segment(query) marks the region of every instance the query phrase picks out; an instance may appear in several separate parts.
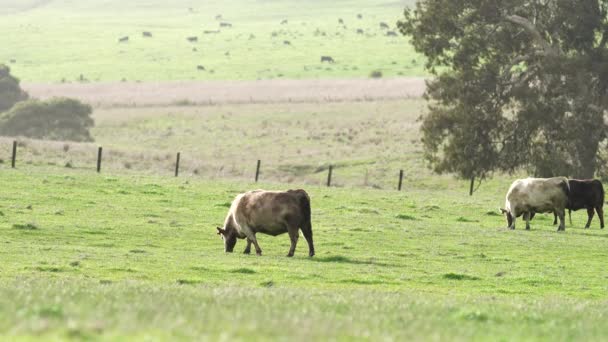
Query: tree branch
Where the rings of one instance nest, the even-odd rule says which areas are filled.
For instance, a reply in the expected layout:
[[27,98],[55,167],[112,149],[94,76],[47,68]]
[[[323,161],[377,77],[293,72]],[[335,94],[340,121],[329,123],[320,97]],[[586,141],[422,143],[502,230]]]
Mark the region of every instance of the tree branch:
[[559,51],[550,44],[543,38],[538,30],[534,24],[527,19],[523,17],[516,15],[509,15],[505,17],[506,20],[523,28],[530,34],[531,34],[535,42],[541,46],[543,50],[545,55],[554,56],[559,55]]

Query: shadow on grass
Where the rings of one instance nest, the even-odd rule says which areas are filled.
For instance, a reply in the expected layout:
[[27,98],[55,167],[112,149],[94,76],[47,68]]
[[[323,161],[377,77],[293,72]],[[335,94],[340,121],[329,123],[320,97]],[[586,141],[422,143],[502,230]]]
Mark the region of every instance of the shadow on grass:
[[344,256],[338,255],[333,256],[323,257],[318,257],[310,258],[311,261],[326,263],[338,263],[358,265],[373,265],[393,267],[398,267],[397,265],[389,264],[385,263],[377,262],[373,260],[355,260]]

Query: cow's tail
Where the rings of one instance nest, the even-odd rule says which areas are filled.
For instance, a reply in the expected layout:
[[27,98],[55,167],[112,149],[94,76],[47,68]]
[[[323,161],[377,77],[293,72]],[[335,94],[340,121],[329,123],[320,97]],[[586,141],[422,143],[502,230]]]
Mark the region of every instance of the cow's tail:
[[300,208],[302,215],[302,222],[300,227],[305,238],[309,246],[309,256],[313,257],[315,253],[314,248],[312,228],[311,219],[311,211],[310,198],[307,193],[303,190],[297,190],[298,196],[299,196]]
[[597,180],[598,184],[599,182],[600,196],[600,201],[602,208],[604,203],[605,198],[605,194],[603,186],[601,182],[602,181]]
[[568,199],[570,195],[570,193],[569,181],[568,180],[564,178],[564,179],[560,184],[560,186],[565,195],[566,195]]

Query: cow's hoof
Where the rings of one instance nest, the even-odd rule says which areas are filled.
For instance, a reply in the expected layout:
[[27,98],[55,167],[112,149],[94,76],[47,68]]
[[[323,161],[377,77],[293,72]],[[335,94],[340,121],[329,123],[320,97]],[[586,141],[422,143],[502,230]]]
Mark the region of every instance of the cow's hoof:
[[244,250],[243,254],[249,254],[252,252],[249,250]]
[[262,252],[256,252],[257,257],[258,256],[262,256]]
[[309,253],[309,257],[314,257],[315,253],[314,252],[310,252],[312,253]]
[[289,253],[288,252],[287,257],[292,257],[295,255],[293,253]]
[[589,229],[590,227],[589,226],[585,226],[585,229]]

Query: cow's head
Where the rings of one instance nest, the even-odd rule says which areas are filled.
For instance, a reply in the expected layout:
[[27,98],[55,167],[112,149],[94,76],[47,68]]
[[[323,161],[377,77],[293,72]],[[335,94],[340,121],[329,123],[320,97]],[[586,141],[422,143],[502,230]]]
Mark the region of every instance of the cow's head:
[[500,208],[501,213],[506,216],[506,220],[507,220],[508,227],[511,227],[513,220],[512,214],[507,210],[503,208]]
[[237,240],[237,235],[234,229],[229,228],[227,227],[225,228],[217,227],[217,234],[220,235],[224,242],[225,248],[225,252],[229,253],[233,252],[233,250],[236,244]]

